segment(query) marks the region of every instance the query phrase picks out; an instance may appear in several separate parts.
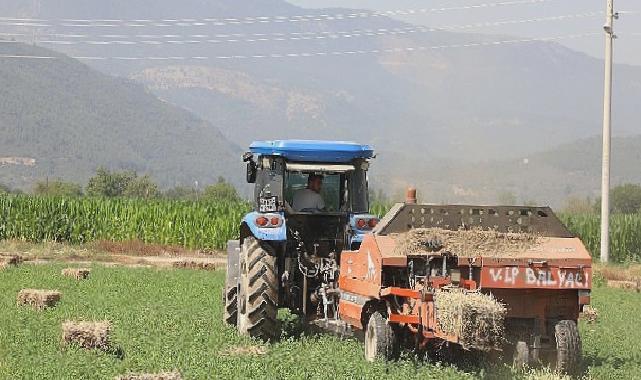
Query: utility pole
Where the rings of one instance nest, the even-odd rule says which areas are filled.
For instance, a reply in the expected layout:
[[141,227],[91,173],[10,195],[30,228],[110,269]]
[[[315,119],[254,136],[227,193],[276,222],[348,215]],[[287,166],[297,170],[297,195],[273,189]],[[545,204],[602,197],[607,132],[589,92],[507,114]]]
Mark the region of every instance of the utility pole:
[[601,262],[607,263],[609,259],[609,225],[610,207],[609,203],[610,181],[611,128],[612,88],[613,48],[613,42],[616,37],[614,33],[614,20],[618,18],[618,14],[614,13],[614,0],[607,0],[606,21],[604,28],[606,34],[605,43],[605,73],[604,96],[603,129],[602,181],[601,222],[601,249],[600,256]]

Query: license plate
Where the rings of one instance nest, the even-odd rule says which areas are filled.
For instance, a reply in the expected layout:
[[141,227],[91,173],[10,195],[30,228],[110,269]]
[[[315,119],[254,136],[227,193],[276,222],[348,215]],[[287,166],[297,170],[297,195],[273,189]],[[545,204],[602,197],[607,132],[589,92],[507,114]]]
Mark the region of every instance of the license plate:
[[278,202],[278,198],[275,196],[271,197],[265,198],[260,198],[259,203],[259,212],[263,213],[268,212],[276,212],[277,210]]

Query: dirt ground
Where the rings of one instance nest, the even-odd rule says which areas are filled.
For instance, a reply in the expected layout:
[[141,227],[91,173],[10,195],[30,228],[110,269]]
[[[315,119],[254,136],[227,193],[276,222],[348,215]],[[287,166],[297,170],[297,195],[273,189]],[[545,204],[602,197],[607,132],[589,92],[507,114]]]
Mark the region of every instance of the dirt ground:
[[223,252],[213,251],[204,252],[200,251],[192,251],[171,246],[153,245],[145,245],[141,243],[123,242],[124,243],[101,242],[78,246],[55,243],[30,243],[19,241],[1,241],[0,246],[0,256],[20,255],[25,263],[40,264],[45,264],[53,262],[67,262],[82,265],[97,262],[112,266],[174,268],[172,267],[202,268],[211,269],[224,267],[226,260],[226,256]]

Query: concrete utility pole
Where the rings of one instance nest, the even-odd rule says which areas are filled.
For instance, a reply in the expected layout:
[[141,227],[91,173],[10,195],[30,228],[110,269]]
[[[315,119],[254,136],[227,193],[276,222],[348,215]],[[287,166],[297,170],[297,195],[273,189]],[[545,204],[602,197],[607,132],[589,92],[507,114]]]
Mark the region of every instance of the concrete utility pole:
[[605,45],[605,74],[604,97],[603,128],[603,145],[602,168],[602,190],[601,213],[601,249],[600,258],[602,262],[607,263],[609,259],[609,225],[610,207],[609,203],[610,181],[611,127],[612,77],[613,55],[613,42],[616,37],[614,33],[614,20],[618,18],[618,14],[614,13],[614,0],[607,0],[606,21],[604,28],[606,34]]

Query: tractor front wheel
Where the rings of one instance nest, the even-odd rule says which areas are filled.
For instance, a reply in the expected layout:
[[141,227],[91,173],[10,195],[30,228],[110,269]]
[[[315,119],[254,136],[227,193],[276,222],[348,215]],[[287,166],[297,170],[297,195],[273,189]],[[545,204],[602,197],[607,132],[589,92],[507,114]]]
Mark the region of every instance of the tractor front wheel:
[[581,358],[581,341],[576,322],[571,320],[561,320],[554,327],[556,346],[556,368],[559,372],[574,375],[580,370]]
[[385,317],[379,312],[375,312],[370,317],[365,330],[365,357],[368,362],[374,362],[377,358],[379,359],[388,360],[393,358],[396,347],[395,346],[395,336],[392,328]]
[[240,255],[240,265],[238,301],[238,333],[267,341],[273,340],[279,336],[279,327],[277,321],[278,297],[278,282],[276,257],[268,251],[269,247],[264,246],[253,237],[249,237],[244,240]]

